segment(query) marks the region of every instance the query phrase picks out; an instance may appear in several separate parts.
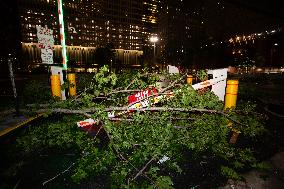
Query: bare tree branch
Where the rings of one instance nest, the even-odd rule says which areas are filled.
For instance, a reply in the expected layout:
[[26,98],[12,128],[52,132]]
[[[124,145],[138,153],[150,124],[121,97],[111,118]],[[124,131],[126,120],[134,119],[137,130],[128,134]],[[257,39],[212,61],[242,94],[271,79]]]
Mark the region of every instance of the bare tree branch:
[[175,86],[176,82],[177,83],[186,77],[186,75],[183,75],[183,76],[173,82],[167,87],[161,90],[160,92],[162,93]]
[[[122,161],[126,161],[128,163],[137,171],[138,171],[138,168],[137,168],[129,161],[119,152],[119,148],[118,150],[115,146],[111,146],[115,151],[118,156]],[[155,183],[152,179],[147,176],[148,175],[143,174],[143,176],[147,179],[153,184],[155,185]],[[105,128],[104,130],[108,137],[110,141],[112,141],[112,137],[111,136]]]
[[126,90],[138,79],[136,78],[132,80],[129,84],[129,85],[124,88]]
[[107,94],[109,95],[119,93],[125,93],[138,92],[142,90],[137,89],[135,90],[124,90],[116,91],[112,91],[109,93]]
[[[137,79],[138,78],[134,78],[129,84],[128,86],[123,89],[127,90]],[[141,77],[149,75],[154,75],[151,73],[146,73],[139,76]]]
[[[127,107],[108,107],[110,108],[105,108],[105,111],[109,112],[110,111],[128,111],[132,110],[137,111],[170,111],[189,112],[199,112],[216,114],[220,114],[228,116],[223,112],[225,111],[217,110],[202,109],[196,108],[177,108],[159,107],[155,107],[141,108],[131,109]],[[76,114],[81,114],[85,115],[87,113],[92,113],[97,111],[100,110],[96,108],[92,108],[79,110],[66,109],[56,108],[54,109],[40,109],[35,112],[39,113],[43,113],[49,111],[53,112],[54,113]]]
[[131,179],[134,180],[138,177],[138,176],[142,174],[143,172],[148,166],[151,162],[155,160],[155,159],[153,156],[145,165],[140,171],[139,169],[139,171],[135,176],[135,177]]
[[66,172],[70,170],[75,164],[75,162],[73,162],[69,167],[55,176],[50,179],[49,179],[42,183],[43,186],[48,183],[55,179]]
[[201,109],[197,108],[177,108],[161,107],[157,107],[139,108],[133,109],[126,107],[108,107],[110,108],[106,108],[105,111],[124,111],[128,110],[128,111],[132,110],[139,111],[171,111],[188,112],[202,112],[207,113],[220,114],[224,114],[224,111],[218,110]]

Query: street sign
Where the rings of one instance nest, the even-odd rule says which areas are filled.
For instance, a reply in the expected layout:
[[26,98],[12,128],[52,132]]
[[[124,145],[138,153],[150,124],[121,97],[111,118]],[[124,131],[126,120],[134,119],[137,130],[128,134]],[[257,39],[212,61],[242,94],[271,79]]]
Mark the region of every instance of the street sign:
[[152,95],[157,94],[157,90],[154,88],[153,87],[150,91],[150,89],[146,89],[129,96],[128,97],[128,102],[130,106],[129,108],[143,108],[148,107],[150,103],[148,99],[148,97]]
[[38,25],[39,26],[36,26],[37,31],[38,45],[41,50],[41,53],[42,63],[47,64],[53,64],[53,51],[54,41],[53,34],[53,30],[52,30],[46,27],[48,26],[43,27]]

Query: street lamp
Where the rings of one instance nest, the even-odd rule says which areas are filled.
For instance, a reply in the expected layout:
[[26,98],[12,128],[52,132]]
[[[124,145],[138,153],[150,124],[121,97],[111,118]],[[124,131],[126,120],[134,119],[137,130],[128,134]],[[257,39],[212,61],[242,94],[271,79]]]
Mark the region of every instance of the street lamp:
[[156,46],[156,42],[158,41],[158,37],[156,36],[151,36],[150,39],[150,43],[151,41],[154,45],[154,63],[156,63],[155,59],[156,61],[155,57],[156,58],[155,54],[156,54],[155,50]]
[[273,64],[273,56],[276,51],[276,47],[280,44],[277,43],[274,43],[271,48],[270,51],[271,55],[270,53],[270,63],[272,67]]

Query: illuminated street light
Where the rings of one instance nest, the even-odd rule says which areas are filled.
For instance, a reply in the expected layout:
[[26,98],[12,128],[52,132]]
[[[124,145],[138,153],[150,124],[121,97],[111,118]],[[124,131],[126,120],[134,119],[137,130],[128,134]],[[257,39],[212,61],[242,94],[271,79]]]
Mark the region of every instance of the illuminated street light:
[[151,36],[150,39],[151,42],[156,43],[158,41],[158,37],[156,36]]
[[150,38],[150,42],[152,42],[154,44],[154,63],[156,63],[155,59],[156,61],[156,55],[155,54],[156,54],[155,50],[156,46],[156,42],[159,40],[157,36],[151,36]]

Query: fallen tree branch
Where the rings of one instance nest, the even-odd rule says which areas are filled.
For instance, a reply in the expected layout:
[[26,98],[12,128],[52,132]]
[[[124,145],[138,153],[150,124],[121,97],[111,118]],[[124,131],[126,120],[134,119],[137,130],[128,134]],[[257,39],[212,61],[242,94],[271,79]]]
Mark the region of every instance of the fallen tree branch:
[[222,115],[228,119],[240,125],[245,126],[247,127],[248,125],[241,123],[238,121],[237,121],[229,116],[223,112]]
[[162,93],[175,86],[176,82],[177,83],[186,77],[186,75],[183,75],[183,76],[173,82],[167,87],[161,90],[160,92]]
[[142,90],[137,89],[135,90],[123,90],[117,91],[113,91],[109,93],[108,94],[108,95],[120,93],[125,93],[138,92]]
[[[137,111],[170,111],[189,112],[197,112],[215,114],[220,114],[224,116],[234,122],[238,124],[244,126],[248,126],[235,120],[226,114],[225,115],[225,111],[221,110],[211,110],[207,109],[191,108],[178,108],[158,107],[153,107],[143,108],[131,109],[127,107],[108,107],[110,108],[105,108],[106,113],[107,112],[112,111],[124,111],[124,113],[132,110]],[[84,115],[88,117],[92,115],[87,114],[90,113],[92,113],[97,111],[100,109],[95,108],[91,108],[83,110],[79,110],[63,109],[58,108],[54,109],[40,109],[35,112],[40,113],[44,113],[49,111],[55,113],[75,114],[79,114]]]
[[[124,88],[124,90],[127,90],[137,79],[138,78],[134,78],[129,84],[129,85]],[[140,75],[140,77],[146,76],[149,75],[153,75],[151,73],[148,73]]]
[[131,179],[132,181],[136,179],[139,175],[141,175],[143,172],[148,166],[151,162],[155,160],[155,159],[153,156],[145,165],[140,171],[139,169],[139,171],[135,176],[135,177]]
[[70,170],[75,164],[75,162],[73,162],[69,167],[55,176],[48,180],[42,183],[43,186],[48,183],[55,179],[66,172]]
[[126,90],[138,79],[136,78],[132,80],[129,84],[129,85],[124,88]]
[[[131,122],[135,120],[134,119],[124,118],[109,118],[109,120],[114,121],[127,121]],[[180,118],[175,117],[171,118],[171,120],[194,120],[197,118]],[[151,118],[148,119],[154,120],[159,118],[157,117],[153,117]]]
[[142,108],[138,108],[134,109],[126,107],[108,107],[110,108],[106,108],[105,111],[123,111],[128,110],[128,111],[132,110],[137,111],[171,111],[188,112],[201,112],[208,113],[219,114],[223,114],[224,112],[225,111],[217,110],[202,109],[196,108],[178,108],[160,107],[154,107]]
[[26,107],[31,107],[32,108],[36,107],[45,108],[50,106],[50,104],[27,104]]
[[[223,113],[225,112],[224,111],[218,110],[200,109],[198,108],[177,108],[159,107],[154,107],[142,108],[138,108],[134,109],[126,107],[110,107],[105,109],[106,112],[113,111],[137,111],[170,111],[189,112],[200,112],[207,113],[227,115]],[[66,109],[56,108],[54,109],[40,109],[35,112],[39,113],[43,113],[49,111],[55,113],[75,114],[81,114],[85,115],[87,113],[92,113],[97,111],[100,109],[95,108],[91,108],[82,110],[78,110]]]
[[[70,170],[76,163],[74,161],[69,167],[55,176],[50,179],[49,179],[41,184],[43,185],[43,186],[48,183],[55,179],[66,172]],[[101,126],[96,134],[93,139],[94,141],[96,138],[99,134],[102,128],[102,126]],[[84,154],[83,156],[85,156]]]
[[[122,155],[116,147],[112,145],[111,147],[113,148],[118,156],[122,161],[126,161],[128,163],[137,171],[138,171],[138,168],[137,168]],[[147,176],[148,175],[143,174],[143,176],[147,179],[153,184],[155,185],[155,183],[152,179]],[[112,141],[112,137],[111,136],[105,128],[104,130],[107,135],[107,137],[108,137],[110,141]]]

